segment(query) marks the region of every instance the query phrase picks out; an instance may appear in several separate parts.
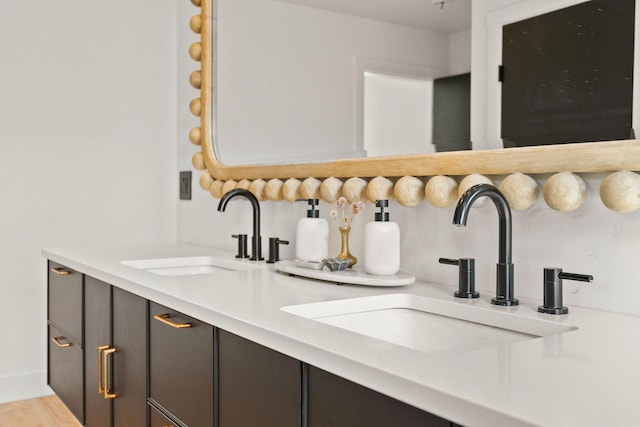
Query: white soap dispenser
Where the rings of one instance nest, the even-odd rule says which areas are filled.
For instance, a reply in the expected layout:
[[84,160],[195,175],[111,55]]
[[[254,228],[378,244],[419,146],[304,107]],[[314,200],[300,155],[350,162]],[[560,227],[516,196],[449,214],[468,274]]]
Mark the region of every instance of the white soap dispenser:
[[388,206],[388,200],[376,200],[375,205],[381,210],[375,213],[375,221],[365,224],[365,246],[364,265],[366,273],[374,275],[393,275],[398,272],[400,265],[400,231],[397,223],[389,221],[389,213],[384,211]]
[[329,226],[325,218],[319,218],[319,212],[316,208],[319,202],[318,199],[308,199],[308,203],[310,208],[307,212],[307,216],[299,219],[297,224],[296,237],[296,259],[303,261],[321,262],[324,259],[328,258],[328,252]]

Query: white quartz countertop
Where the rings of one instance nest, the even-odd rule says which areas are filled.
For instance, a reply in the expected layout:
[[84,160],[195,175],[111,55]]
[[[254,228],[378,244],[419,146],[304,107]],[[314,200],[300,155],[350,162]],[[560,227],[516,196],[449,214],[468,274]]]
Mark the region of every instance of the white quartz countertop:
[[[447,419],[466,426],[580,426],[640,426],[640,318],[571,307],[568,315],[554,316],[537,313],[538,301],[520,299],[520,306],[509,308],[490,305],[491,296],[485,293],[477,300],[461,300],[453,297],[454,288],[419,282],[408,286],[387,288],[350,285],[339,285],[289,276],[276,272],[273,267],[241,271],[228,271],[188,276],[162,276],[122,264],[128,260],[210,255],[233,258],[231,254],[203,247],[178,244],[130,247],[93,247],[44,249],[44,257],[238,335]],[[511,315],[540,318],[578,327],[573,331],[479,350],[433,355],[362,335],[282,311],[281,307],[302,304],[392,293],[405,293],[506,312]]]

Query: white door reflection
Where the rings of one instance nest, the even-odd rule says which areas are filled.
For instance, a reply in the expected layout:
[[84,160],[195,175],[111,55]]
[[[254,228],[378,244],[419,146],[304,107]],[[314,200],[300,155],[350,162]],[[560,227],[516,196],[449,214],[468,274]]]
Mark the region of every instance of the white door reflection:
[[436,151],[432,141],[433,113],[433,80],[414,78],[370,72],[364,72],[364,147],[368,156],[383,156],[400,154],[431,153]]

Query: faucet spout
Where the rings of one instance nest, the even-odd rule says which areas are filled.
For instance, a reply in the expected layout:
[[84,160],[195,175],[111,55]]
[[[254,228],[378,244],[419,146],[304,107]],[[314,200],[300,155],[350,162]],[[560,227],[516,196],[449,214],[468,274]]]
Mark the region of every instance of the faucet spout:
[[513,296],[514,277],[513,273],[514,269],[512,262],[512,225],[511,210],[505,197],[498,189],[491,185],[485,184],[479,184],[470,188],[462,195],[457,204],[454,213],[453,224],[459,226],[466,226],[470,208],[477,199],[484,196],[489,197],[493,202],[497,209],[499,218],[499,254],[496,275],[496,297],[492,299],[492,303],[496,305],[510,306],[519,304],[517,299]]
[[243,189],[235,189],[226,193],[220,200],[217,210],[221,212],[224,212],[229,201],[234,198],[239,197],[246,198],[251,203],[253,212],[253,225],[252,248],[252,255],[250,260],[263,260],[261,252],[260,218],[260,208],[258,200],[250,191]]

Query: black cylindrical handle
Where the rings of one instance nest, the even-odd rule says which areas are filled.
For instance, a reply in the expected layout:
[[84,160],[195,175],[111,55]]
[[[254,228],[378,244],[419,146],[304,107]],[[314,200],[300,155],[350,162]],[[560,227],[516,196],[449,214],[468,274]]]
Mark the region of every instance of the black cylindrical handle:
[[269,237],[269,255],[267,263],[274,263],[279,261],[279,245],[288,245],[290,241],[281,240],[277,237]]
[[563,305],[563,279],[586,282],[591,282],[594,276],[588,275],[563,272],[561,268],[544,268],[543,299],[543,305],[538,307],[539,312],[550,314],[568,314],[568,308]]
[[246,234],[241,234],[237,235],[232,235],[232,237],[238,239],[237,251],[236,258],[249,258],[247,247],[248,239]]
[[579,274],[572,273],[560,272],[558,275],[559,278],[562,279],[578,281],[587,282],[592,282],[593,280],[593,276],[591,275]]
[[458,289],[454,294],[455,297],[460,298],[479,298],[479,293],[475,291],[475,260],[471,258],[452,259],[446,258],[439,258],[439,263],[450,265],[457,265],[459,274]]

